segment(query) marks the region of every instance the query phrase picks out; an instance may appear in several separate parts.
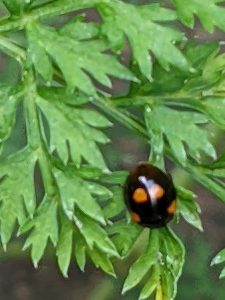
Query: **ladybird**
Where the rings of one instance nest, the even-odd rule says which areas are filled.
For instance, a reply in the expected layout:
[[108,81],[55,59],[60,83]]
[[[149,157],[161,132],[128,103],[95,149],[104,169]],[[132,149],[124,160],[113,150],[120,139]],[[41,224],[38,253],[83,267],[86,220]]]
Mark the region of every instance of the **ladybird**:
[[164,226],[173,218],[176,208],[176,191],[171,177],[158,168],[151,164],[146,162],[140,162],[133,171],[131,171],[127,178],[124,189],[124,195],[126,206],[127,206],[133,221],[145,227],[156,228]]

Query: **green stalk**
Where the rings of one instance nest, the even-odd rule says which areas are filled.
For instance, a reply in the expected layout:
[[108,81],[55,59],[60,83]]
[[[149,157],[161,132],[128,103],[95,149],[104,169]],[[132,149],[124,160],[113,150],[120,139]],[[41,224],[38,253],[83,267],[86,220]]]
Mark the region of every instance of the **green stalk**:
[[6,53],[7,54],[11,56],[15,59],[20,63],[26,59],[26,56],[25,51],[10,41],[11,40],[1,35],[0,36],[0,49]]
[[125,97],[114,99],[113,102],[116,107],[126,107],[143,106],[147,104],[151,106],[158,103],[159,104],[176,105],[180,105],[183,107],[191,107],[196,106],[197,102],[201,100],[201,96],[197,95],[184,95],[170,94],[168,95],[155,95],[149,96],[151,95],[145,96],[140,95],[142,96],[135,95],[129,98]]
[[149,139],[149,136],[145,128],[135,120],[128,116],[126,111],[118,110],[118,108],[114,107],[113,101],[107,99],[103,99],[99,97],[100,98],[94,99],[96,100],[92,103],[121,123],[127,127],[135,131],[146,138],[147,139]]
[[[197,94],[189,95],[170,94],[166,95],[136,96],[136,95],[130,98],[125,97],[114,99],[113,100],[113,106],[116,107],[125,108],[129,107],[129,108],[138,106],[139,107],[147,105],[151,106],[155,104],[174,106],[179,106],[183,108],[187,108],[196,109],[204,112],[204,100],[208,100],[206,99],[210,97],[209,96],[200,95],[198,92]],[[225,93],[214,93],[211,97],[215,97],[218,99],[224,99],[225,97]]]
[[[70,0],[59,0],[47,4],[40,7],[35,8],[26,14],[18,18],[12,18],[4,19],[0,24],[0,32],[15,31],[21,30],[25,28],[26,24],[39,19],[43,19],[57,16],[72,12],[73,11],[81,9],[89,8],[93,7],[99,3],[106,2],[106,3],[110,1],[106,0],[76,0],[78,1]],[[111,2],[116,0],[110,0]]]
[[40,167],[43,179],[45,191],[48,195],[53,196],[55,195],[56,191],[55,183],[54,178],[51,171],[52,167],[41,135],[40,124],[39,124],[37,108],[36,103],[36,97],[37,97],[35,81],[34,80],[33,74],[30,70],[25,76],[25,91],[24,106],[26,119],[26,123],[28,142],[30,148],[37,152],[39,160]]

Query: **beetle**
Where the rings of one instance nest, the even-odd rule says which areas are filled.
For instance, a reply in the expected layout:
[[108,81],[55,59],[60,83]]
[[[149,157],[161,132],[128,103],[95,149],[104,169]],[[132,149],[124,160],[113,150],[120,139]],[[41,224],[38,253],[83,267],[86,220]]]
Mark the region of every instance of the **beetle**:
[[174,216],[176,209],[176,190],[173,183],[172,177],[153,165],[147,162],[140,162],[129,174],[126,180],[124,188],[124,193],[125,203],[129,211],[133,221],[145,227],[154,228],[164,227]]

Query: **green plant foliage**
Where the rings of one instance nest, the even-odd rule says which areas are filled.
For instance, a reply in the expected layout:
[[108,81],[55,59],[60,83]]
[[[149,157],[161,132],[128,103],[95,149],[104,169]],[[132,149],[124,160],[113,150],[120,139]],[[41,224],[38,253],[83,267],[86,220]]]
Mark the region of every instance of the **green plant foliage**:
[[67,277],[67,274],[70,263],[73,247],[73,228],[72,224],[68,219],[63,213],[61,213],[60,218],[61,230],[59,234],[59,237],[56,250],[56,254],[58,258],[58,262],[60,269],[65,277]]
[[176,0],[172,0],[172,1],[176,6],[178,15],[181,21],[186,25],[192,28],[193,28],[194,24],[194,15],[198,16],[202,24],[207,31],[211,32],[214,30],[214,26],[216,26],[220,29],[224,31],[225,29],[225,25],[223,21],[223,19],[225,15],[225,9],[219,6],[220,5],[217,4],[225,2],[222,0],[209,0],[204,2],[204,3],[200,0],[192,0],[188,1]]
[[[79,165],[81,161],[82,156],[86,161],[95,166],[107,169],[103,158],[95,142],[106,144],[109,141],[108,136],[93,127],[106,127],[111,123],[101,115],[96,112],[89,109],[75,109],[71,110],[71,108],[63,104],[60,100],[52,102],[38,97],[37,103],[44,115],[48,119],[50,130],[50,143],[49,148],[52,153],[55,149],[62,161],[66,164],[69,158],[69,150],[67,144],[68,141],[70,148],[70,154],[73,161],[76,165]],[[73,139],[75,135],[77,139]],[[88,150],[92,149],[92,151]]]
[[[68,29],[62,30],[59,34],[52,28],[48,28],[34,23],[29,26],[27,31],[29,44],[31,53],[31,59],[38,73],[42,75],[45,80],[51,80],[53,74],[52,65],[47,55],[49,54],[61,70],[69,88],[73,88],[77,87],[86,94],[95,95],[95,88],[90,79],[83,70],[83,69],[92,75],[94,79],[95,79],[105,86],[111,87],[111,83],[107,75],[111,75],[120,78],[130,80],[135,79],[133,75],[111,55],[103,54],[104,51],[108,50],[109,46],[100,40],[86,41],[81,42],[75,39],[76,35],[71,36],[71,33],[68,34]],[[69,31],[73,33],[72,23]]]
[[156,299],[174,299],[177,291],[176,282],[180,276],[182,267],[184,260],[184,248],[179,240],[172,231],[170,228],[164,228],[159,231],[155,230],[150,233],[149,243],[146,250],[131,267],[129,274],[124,284],[123,292],[125,292],[138,284],[150,270],[150,276],[142,289],[139,299],[147,299],[156,289]]
[[[1,240],[3,245],[6,246],[11,237],[16,221],[21,225],[25,222],[26,218],[25,209],[30,217],[32,217],[34,213],[36,204],[35,201],[34,183],[33,178],[35,162],[36,162],[37,158],[34,153],[33,153],[27,149],[25,149],[21,152],[11,156],[1,164],[1,177],[2,179],[0,196],[1,200],[1,210],[0,214],[1,230]],[[20,187],[20,191],[19,193],[17,187]]]
[[0,141],[1,143],[8,139],[11,133],[13,125],[14,125],[17,106],[19,102],[19,98],[17,96],[11,88],[6,86],[6,87],[2,86],[1,88],[0,95],[0,108],[2,112],[0,118]]
[[[136,7],[134,6],[112,1],[110,5],[108,3],[100,6],[100,11],[104,21],[102,28],[103,32],[107,37],[112,46],[115,47],[121,46],[121,40],[124,40],[124,35],[128,38],[132,51],[134,59],[137,63],[143,75],[150,79],[151,79],[152,67],[152,62],[149,55],[149,50],[153,53],[165,69],[169,69],[169,64],[175,65],[179,68],[187,70],[188,68],[188,62],[181,52],[177,49],[173,42],[175,41],[179,42],[183,39],[183,35],[175,29],[165,26],[159,24],[177,19],[173,11],[161,7],[157,5],[151,5],[144,7]],[[114,19],[111,15],[115,15]]]
[[[0,48],[6,58],[14,59],[19,68],[18,80],[11,80],[6,76],[0,86],[0,208],[0,237],[4,250],[17,233],[24,241],[24,249],[30,248],[33,264],[37,267],[49,245],[54,249],[61,272],[66,278],[72,260],[83,272],[87,261],[91,260],[96,267],[115,277],[114,262],[130,255],[140,240],[144,242],[138,252],[139,256],[131,267],[123,288],[123,293],[137,286],[141,286],[140,299],[146,299],[153,296],[157,300],[172,300],[176,298],[178,280],[182,272],[185,251],[181,241],[169,227],[150,231],[146,242],[145,230],[131,221],[124,204],[123,187],[128,171],[110,171],[107,163],[108,159],[101,146],[111,142],[106,130],[118,122],[140,135],[150,146],[150,161],[163,169],[165,156],[178,167],[186,171],[194,181],[198,182],[224,203],[225,199],[225,154],[217,158],[217,145],[211,133],[225,130],[225,56],[218,42],[199,43],[186,37],[182,26],[176,26],[180,22],[192,29],[195,15],[199,18],[205,30],[212,32],[215,26],[225,31],[225,16],[224,1],[209,0],[204,2],[197,0],[186,1],[174,0],[171,9],[167,8],[163,1],[138,6],[138,1],[99,0],[13,1],[2,1],[9,13],[0,20]],[[177,214],[175,219],[179,222],[180,216],[192,226],[202,231],[200,208],[192,191],[179,186],[177,190]],[[18,118],[25,128],[26,134],[25,146],[9,148],[13,140],[22,135],[16,129]],[[114,91],[113,78],[130,85],[125,96],[110,96],[110,90]],[[99,22],[88,22],[85,9],[93,8],[100,17]],[[224,249],[213,259],[212,264],[225,262]],[[37,177],[43,182],[43,193],[40,193]],[[124,60],[124,53],[128,53],[128,59]],[[63,23],[59,17],[64,14]],[[224,269],[219,277],[224,277]]]
[[17,0],[3,0],[4,5],[5,5],[9,12],[16,15],[21,13],[21,9],[23,5],[23,1]]
[[[183,143],[186,143],[188,146],[188,152],[194,159],[199,160],[200,156],[199,150],[203,151],[210,156],[214,158],[216,157],[215,151],[212,145],[208,140],[207,133],[202,130],[195,125],[199,124],[203,124],[207,122],[204,116],[200,114],[191,112],[185,112],[173,110],[169,108],[160,106],[156,106],[152,108],[147,108],[145,113],[145,117],[147,125],[150,129],[150,137],[152,134],[155,140],[154,133],[161,136],[161,138],[165,135],[172,150],[174,154],[181,163],[185,163],[187,156]],[[185,129],[183,128],[183,124],[185,124]],[[163,143],[160,140],[159,143]],[[190,136],[190,131],[192,133]]]
[[55,247],[57,245],[58,237],[57,214],[57,203],[55,198],[46,196],[43,200],[41,204],[38,208],[36,214],[34,218],[24,223],[19,232],[21,234],[26,232],[32,229],[31,233],[25,242],[24,249],[26,249],[31,246],[32,247],[31,256],[35,267],[37,267],[38,263],[43,255],[45,249],[49,238]]
[[200,206],[198,204],[195,199],[196,197],[192,192],[185,189],[181,187],[177,187],[178,196],[178,210],[177,208],[178,213],[180,213],[185,220],[187,222],[201,231],[203,230],[201,220],[199,215],[201,212]]
[[[224,249],[220,251],[213,259],[211,263],[211,266],[223,263],[225,260],[225,249]],[[219,278],[224,278],[225,276],[225,270],[224,267],[220,274]]]

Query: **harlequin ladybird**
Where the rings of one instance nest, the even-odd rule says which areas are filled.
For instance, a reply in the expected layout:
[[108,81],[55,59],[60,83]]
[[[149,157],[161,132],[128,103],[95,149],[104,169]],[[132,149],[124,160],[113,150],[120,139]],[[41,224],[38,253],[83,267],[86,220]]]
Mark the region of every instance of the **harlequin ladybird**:
[[173,218],[176,208],[176,191],[171,177],[163,172],[158,168],[146,162],[140,162],[137,166],[128,176],[125,184],[124,191],[125,202],[131,215],[133,221],[145,227],[154,228],[162,227]]

